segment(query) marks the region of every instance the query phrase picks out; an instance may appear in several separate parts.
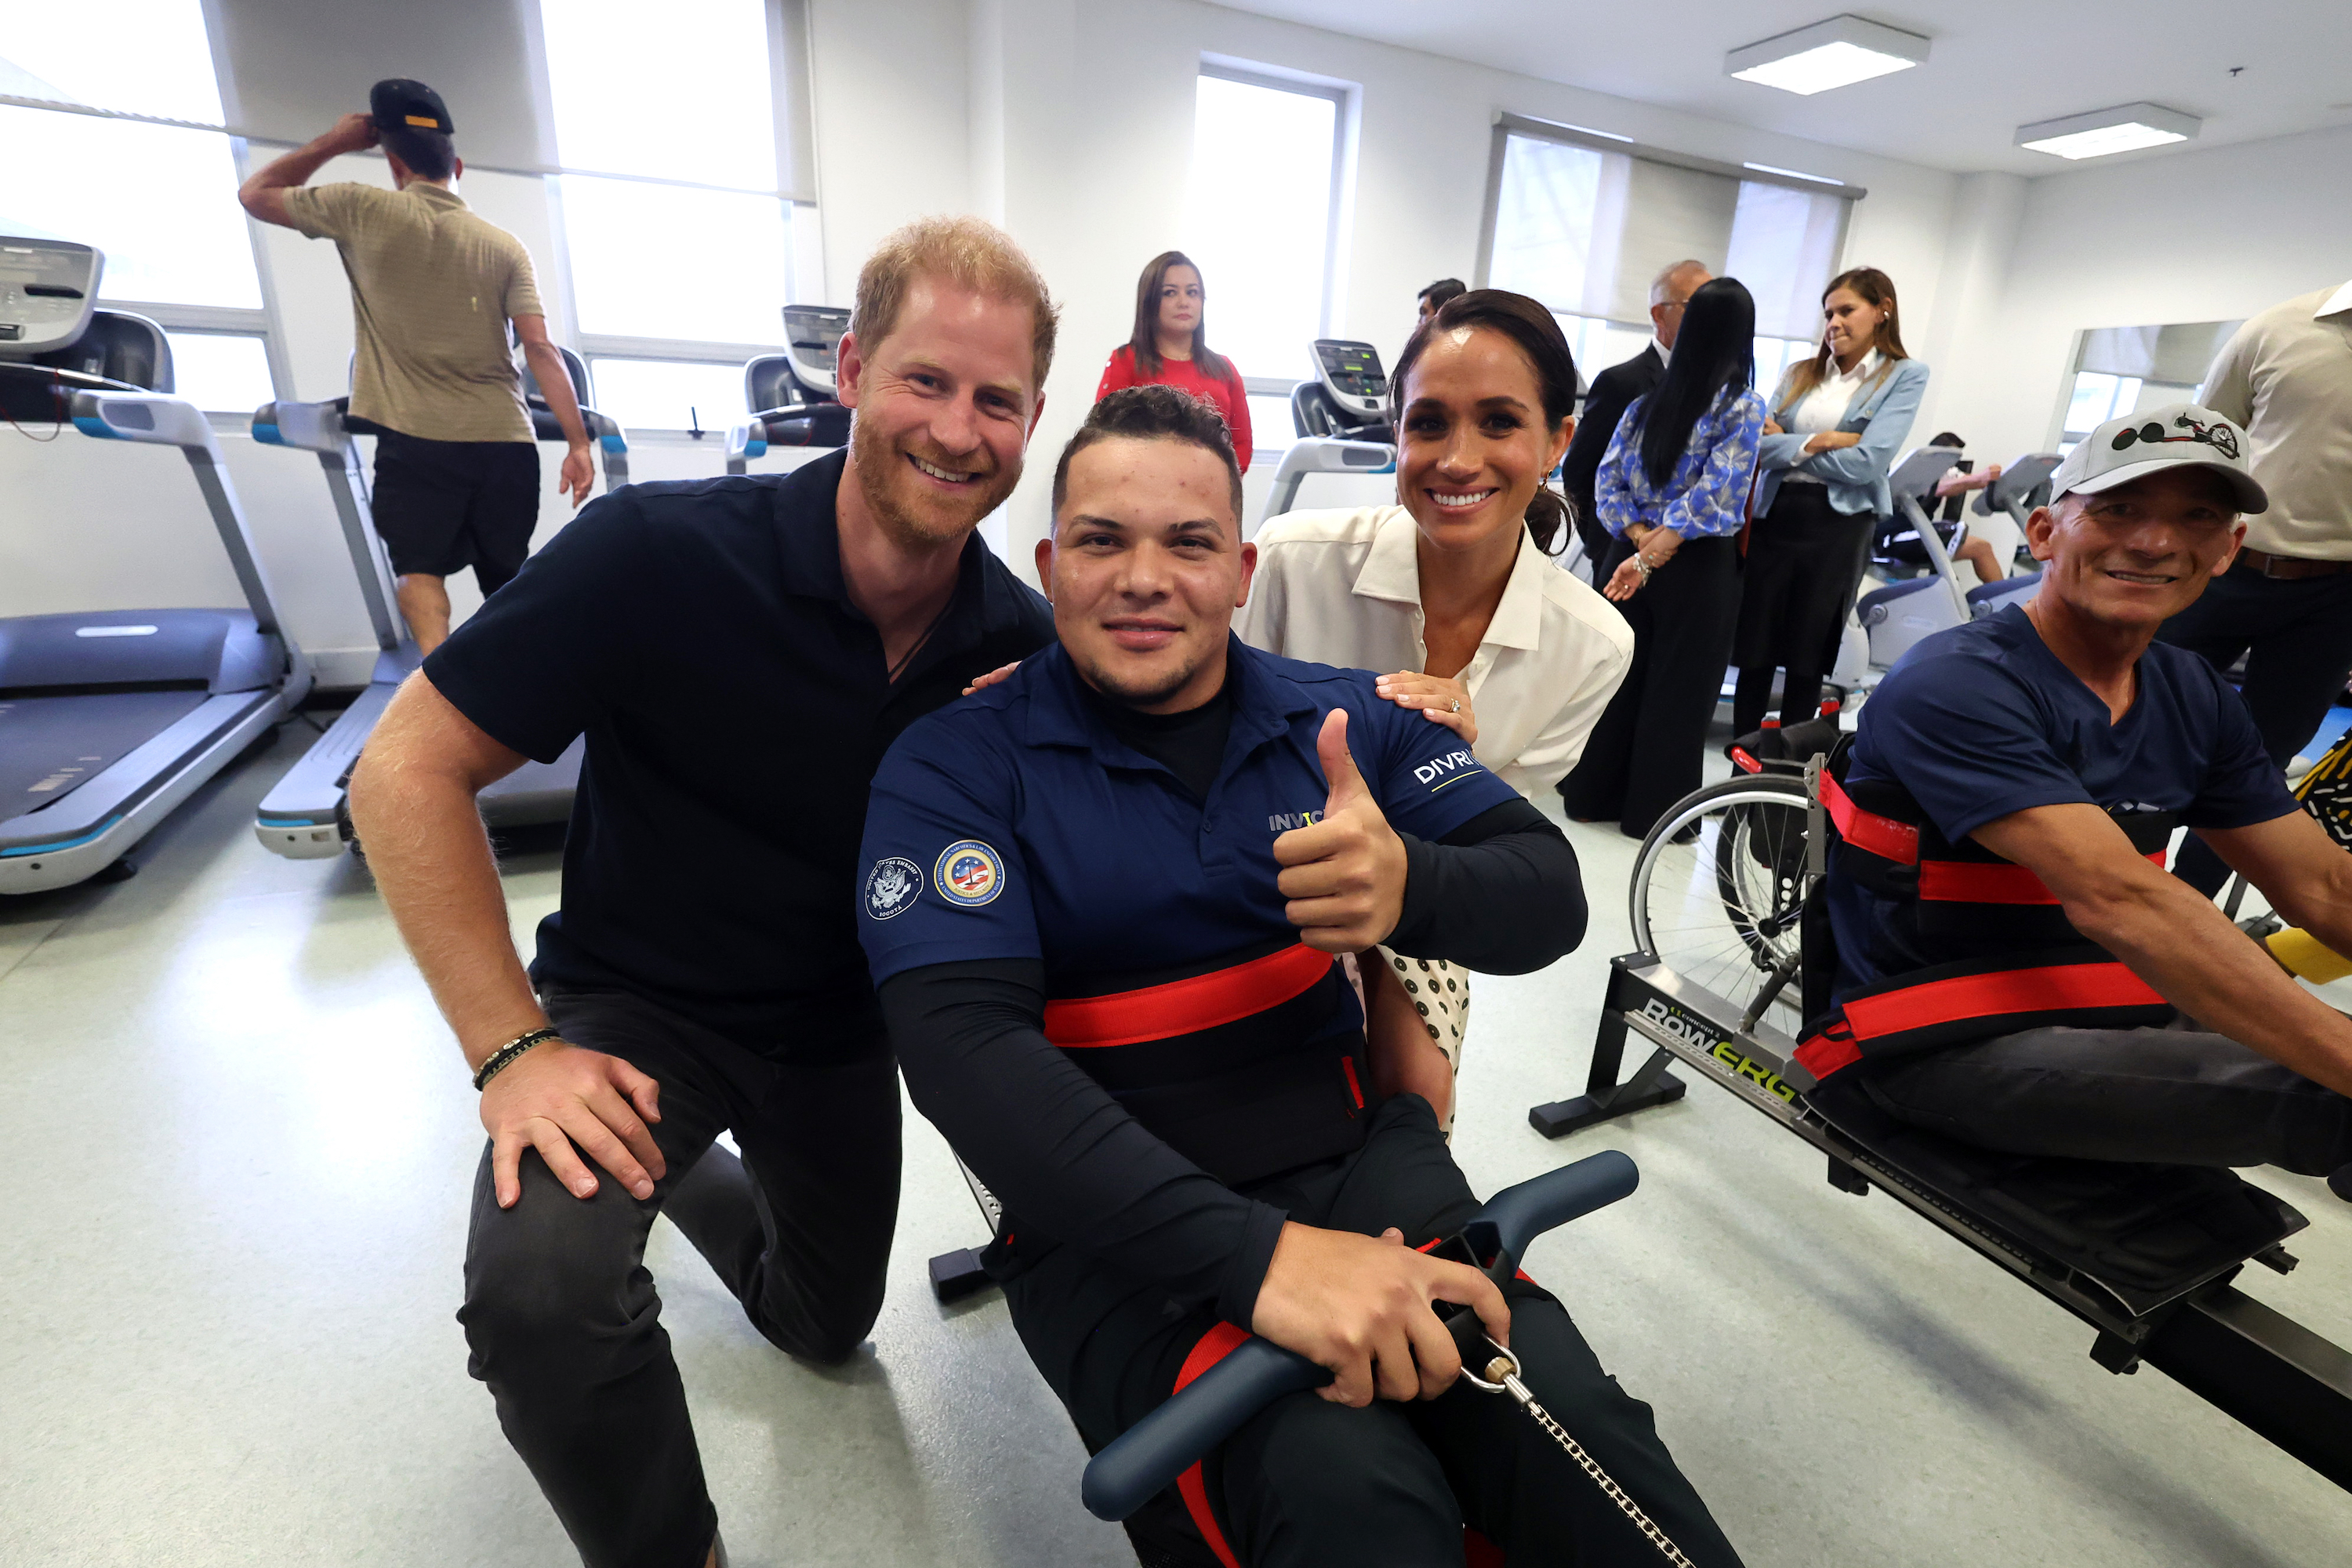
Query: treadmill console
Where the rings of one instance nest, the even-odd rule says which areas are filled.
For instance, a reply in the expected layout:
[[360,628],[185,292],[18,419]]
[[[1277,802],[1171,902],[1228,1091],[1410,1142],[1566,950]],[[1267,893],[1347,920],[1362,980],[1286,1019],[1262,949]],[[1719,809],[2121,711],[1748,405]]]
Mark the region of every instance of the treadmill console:
[[1315,340],[1310,349],[1323,388],[1350,423],[1385,421],[1389,387],[1376,347],[1367,342],[1340,340]]
[[0,359],[20,359],[63,348],[78,341],[89,328],[103,268],[103,254],[92,247],[55,239],[0,236]]
[[825,306],[789,305],[782,308],[792,373],[806,390],[825,399],[835,396],[838,342],[849,327],[851,312],[847,309]]

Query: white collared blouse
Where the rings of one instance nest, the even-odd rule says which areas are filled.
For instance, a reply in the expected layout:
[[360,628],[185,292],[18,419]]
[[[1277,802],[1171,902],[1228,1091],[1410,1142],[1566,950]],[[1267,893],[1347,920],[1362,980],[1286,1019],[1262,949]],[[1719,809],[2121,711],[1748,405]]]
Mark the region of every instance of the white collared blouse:
[[[1634,636],[1622,616],[1600,594],[1554,563],[1524,532],[1510,578],[1476,653],[1458,676],[1471,694],[1479,735],[1473,751],[1479,760],[1531,801],[1558,784],[1580,758],[1589,735],[1631,666]],[[1248,602],[1235,619],[1235,631],[1254,647],[1285,657],[1384,673],[1425,668],[1428,658],[1419,593],[1416,524],[1403,506],[1293,511],[1273,520],[1255,536],[1260,556]]]

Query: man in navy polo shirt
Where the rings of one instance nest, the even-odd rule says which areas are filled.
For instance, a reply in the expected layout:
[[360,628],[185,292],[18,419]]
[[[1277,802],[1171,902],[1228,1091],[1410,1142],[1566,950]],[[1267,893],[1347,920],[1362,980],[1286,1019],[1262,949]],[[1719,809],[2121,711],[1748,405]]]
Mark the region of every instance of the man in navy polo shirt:
[[1542,1431],[1509,1405],[1455,1385],[1460,1362],[1433,1302],[1464,1302],[1525,1358],[1529,1382],[1642,1509],[1697,1563],[1738,1561],[1636,1403],[1607,1378],[1556,1299],[1524,1281],[1500,1291],[1475,1270],[1412,1250],[1456,1230],[1476,1205],[1423,1098],[1379,1098],[1357,1001],[1334,957],[1377,943],[1500,973],[1540,968],[1580,941],[1586,917],[1574,855],[1557,828],[1476,762],[1449,731],[1380,698],[1371,677],[1255,652],[1230,635],[1255,560],[1240,533],[1241,479],[1221,419],[1176,390],[1142,386],[1103,399],[1063,455],[1055,487],[1055,533],[1038,549],[1060,643],[1003,681],[908,729],[877,772],[865,839],[861,931],[912,1097],[1006,1205],[987,1258],[1029,1351],[1091,1447],[1102,1447],[1169,1396],[1185,1365],[1250,1330],[1332,1369],[1328,1389],[1283,1399],[1244,1426],[1161,1512],[1163,1528],[1191,1523],[1226,1563],[1460,1564],[1465,1521],[1517,1561],[1656,1564],[1659,1549]]
[[[850,449],[783,476],[635,486],[594,503],[429,658],[386,711],[351,784],[351,802],[378,885],[475,1074],[488,1142],[477,1176],[460,1320],[503,1426],[591,1568],[718,1563],[716,1520],[643,1251],[656,1215],[667,1212],[779,1348],[823,1363],[850,1356],[879,1310],[899,1191],[899,1099],[894,1065],[852,921],[856,845],[873,768],[898,732],[983,671],[1050,640],[1048,612],[973,533],[1018,481],[1053,349],[1055,312],[1041,279],[1007,237],[974,219],[919,222],[887,238],[860,272],[851,330],[840,342],[840,398],[855,411]],[[584,733],[587,754],[565,850],[562,900],[524,974],[473,794],[530,756],[547,762]],[[742,1158],[712,1144],[730,1130]]]
[[2239,695],[2197,654],[2152,640],[2228,564],[2266,496],[2246,468],[2243,432],[2208,408],[2175,404],[2101,425],[2053,475],[2053,500],[2029,520],[2028,540],[2045,574],[2031,604],[1922,641],[1864,705],[1842,784],[1827,792],[1839,831],[1825,890],[1838,961],[1832,1012],[1813,1023],[1799,1053],[1830,1097],[1861,1091],[1895,1118],[1997,1150],[2111,1160],[2279,1167],[2325,1176],[2352,1199],[2352,1022],[2305,992],[2199,891],[2161,868],[2174,828],[2183,826],[2266,894],[2276,912],[2339,951],[2352,952],[2352,860],[2288,793]]

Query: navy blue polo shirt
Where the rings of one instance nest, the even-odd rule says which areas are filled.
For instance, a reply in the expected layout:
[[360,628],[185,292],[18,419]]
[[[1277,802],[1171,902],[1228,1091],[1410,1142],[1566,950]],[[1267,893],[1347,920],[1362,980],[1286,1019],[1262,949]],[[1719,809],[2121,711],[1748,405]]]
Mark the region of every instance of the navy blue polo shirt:
[[[1347,709],[1349,750],[1391,826],[1434,842],[1490,808],[1519,798],[1446,729],[1377,696],[1372,674],[1278,658],[1229,638],[1228,685],[1234,710],[1222,765],[1204,799],[1193,796],[1167,768],[1119,742],[1089,701],[1067,654],[1057,646],[1005,681],[908,727],[877,772],[861,857],[860,930],[876,982],[929,964],[1013,958],[1043,962],[1049,995],[1067,994],[1088,977],[1190,965],[1297,934],[1286,916],[1272,844],[1282,833],[1319,817],[1328,795],[1316,744],[1327,713]],[[1352,1005],[1332,1027],[1358,1026]]]
[[[2201,656],[2160,642],[2150,645],[2137,663],[2136,700],[2121,719],[2050,650],[2021,606],[1923,639],[1895,667],[1862,709],[1846,778],[1847,789],[1889,780],[1908,793],[1948,841],[1958,845],[1974,829],[2015,812],[2046,805],[2088,804],[2123,817],[2136,812],[2178,814],[2188,827],[2230,829],[2273,820],[2301,809],[2263,747],[2242,699]],[[1913,951],[1906,945],[1904,923],[1887,919],[1890,902],[1841,873],[1833,852],[1827,889],[1839,959],[1836,999],[1885,977],[1967,955]]]
[[565,847],[562,907],[539,926],[535,982],[638,994],[766,1056],[822,1057],[876,1047],[884,1029],[851,914],[870,780],[886,750],[912,721],[952,700],[972,678],[1052,641],[1051,610],[975,534],[963,548],[957,584],[940,622],[898,681],[889,681],[878,632],[847,598],[834,505],[847,459],[838,453],[787,474],[630,486],[592,503],[424,663],[425,677],[471,721],[511,750],[548,762],[583,734],[586,758]]

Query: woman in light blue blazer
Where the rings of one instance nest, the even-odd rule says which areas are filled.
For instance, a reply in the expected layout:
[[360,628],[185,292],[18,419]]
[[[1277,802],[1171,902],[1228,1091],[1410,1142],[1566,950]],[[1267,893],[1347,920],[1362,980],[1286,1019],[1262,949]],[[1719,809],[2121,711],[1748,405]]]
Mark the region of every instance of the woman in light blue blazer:
[[1815,716],[1822,679],[1834,658],[1876,519],[1894,510],[1887,475],[1908,435],[1930,373],[1902,347],[1896,291],[1886,274],[1866,267],[1841,273],[1823,292],[1823,345],[1812,358],[1791,366],[1773,396],[1763,441],[1733,658],[1740,670],[1734,704],[1734,733],[1748,734],[1764,721],[1775,668],[1786,669],[1780,721],[1792,725]]

